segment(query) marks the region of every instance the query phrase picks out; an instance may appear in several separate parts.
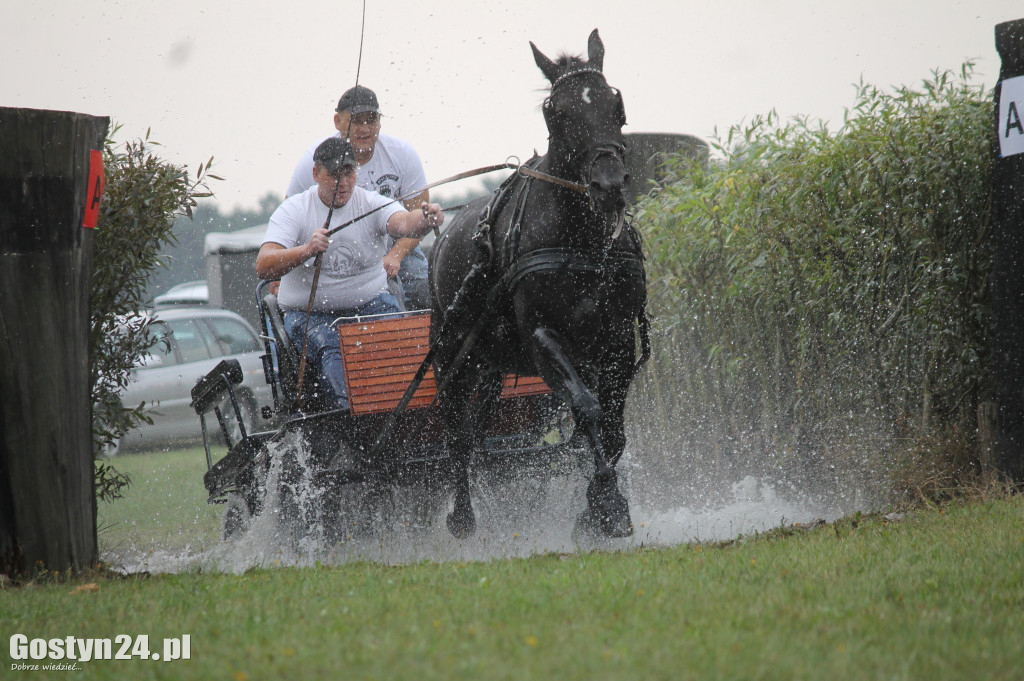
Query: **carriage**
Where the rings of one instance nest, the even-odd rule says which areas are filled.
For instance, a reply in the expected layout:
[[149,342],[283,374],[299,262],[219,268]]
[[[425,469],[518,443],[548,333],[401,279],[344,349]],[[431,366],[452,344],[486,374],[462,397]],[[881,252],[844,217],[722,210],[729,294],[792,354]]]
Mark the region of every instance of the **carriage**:
[[[258,288],[257,299],[266,342],[265,374],[274,391],[275,411],[285,422],[275,431],[250,434],[243,428],[226,456],[214,464],[208,445],[205,483],[212,502],[226,502],[225,535],[235,534],[252,516],[273,512],[297,539],[313,528],[337,528],[342,513],[356,516],[354,524],[372,527],[396,487],[412,483],[425,490],[422,518],[431,518],[451,500],[445,524],[455,537],[468,537],[477,529],[469,479],[472,467],[502,467],[514,473],[530,462],[560,459],[587,471],[586,508],[577,520],[577,528],[609,537],[627,537],[633,532],[627,500],[619,488],[616,466],[625,449],[624,410],[628,388],[650,352],[642,246],[625,210],[630,178],[625,166],[625,112],[621,93],[606,82],[603,72],[604,47],[595,28],[589,39],[587,59],[566,55],[553,62],[531,44],[536,64],[552,85],[542,110],[550,135],[548,152],[523,164],[491,195],[470,203],[435,242],[430,258],[431,311],[340,320],[338,328],[350,404],[349,410],[331,410],[316,401],[317,388],[303,389],[300,354],[286,335],[275,296]],[[241,416],[232,388],[241,378],[237,367],[226,361],[201,381],[193,391],[193,405],[207,434],[206,415],[212,411],[224,436]],[[355,502],[345,491],[353,488],[364,492]]]
[[[204,481],[211,504],[224,504],[223,538],[229,539],[245,529],[252,518],[268,512],[277,515],[290,539],[299,539],[314,528],[328,528],[343,513],[355,514],[347,530],[373,532],[382,512],[377,506],[395,488],[417,486],[428,498],[421,502],[420,516],[429,516],[438,509],[451,484],[443,425],[435,401],[438,383],[429,369],[399,415],[395,411],[428,351],[431,314],[428,310],[342,319],[338,327],[350,404],[347,410],[328,409],[319,401],[316,381],[307,386],[304,407],[299,409],[299,352],[284,330],[279,306],[264,280],[257,287],[256,301],[262,322],[264,377],[272,390],[274,405],[264,407],[263,418],[280,426],[260,432],[248,432],[235,391],[243,376],[237,360],[224,360],[192,389],[192,405],[202,424],[207,465]],[[540,377],[505,375],[496,413],[483,436],[475,466],[515,469],[527,458],[532,465],[564,465],[581,456],[583,449],[571,441],[572,415]],[[210,445],[226,440],[228,453],[215,462]],[[355,498],[362,508],[341,508]],[[346,487],[359,488],[356,494],[343,494]],[[385,430],[390,436],[386,443],[379,438]]]

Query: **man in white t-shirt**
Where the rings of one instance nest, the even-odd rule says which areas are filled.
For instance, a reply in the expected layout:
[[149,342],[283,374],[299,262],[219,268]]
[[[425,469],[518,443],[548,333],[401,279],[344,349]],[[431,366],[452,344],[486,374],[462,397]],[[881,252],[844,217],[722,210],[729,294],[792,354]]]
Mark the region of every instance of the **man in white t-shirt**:
[[[309,320],[308,358],[319,368],[322,385],[333,393],[326,401],[335,408],[348,408],[338,336],[333,321],[339,317],[400,312],[397,300],[388,292],[386,273],[381,263],[390,246],[389,238],[420,238],[445,219],[440,205],[423,202],[418,209],[410,212],[397,202],[357,186],[356,159],[351,145],[337,137],[329,137],[314,150],[312,174],[316,182],[309,189],[287,198],[272,215],[255,265],[260,279],[281,279],[278,300],[283,310],[286,331],[297,347],[301,348],[307,323],[306,313],[315,274],[315,255],[323,253],[321,270]],[[369,215],[327,237],[329,230],[372,211]]]
[[[357,86],[345,92],[339,100],[334,117],[336,131],[331,137],[348,138],[353,147],[358,167],[358,186],[391,199],[398,198],[427,184],[421,161],[416,151],[408,142],[381,132],[381,116],[378,100],[374,92],[364,86]],[[395,241],[383,260],[388,277],[399,281],[406,309],[421,309],[429,307],[429,296],[427,284],[427,260],[416,239],[400,239]],[[313,152],[319,141],[308,149],[294,170],[286,196],[295,195],[312,186]],[[402,201],[408,210],[418,210],[422,203],[429,202],[429,192],[425,190]]]

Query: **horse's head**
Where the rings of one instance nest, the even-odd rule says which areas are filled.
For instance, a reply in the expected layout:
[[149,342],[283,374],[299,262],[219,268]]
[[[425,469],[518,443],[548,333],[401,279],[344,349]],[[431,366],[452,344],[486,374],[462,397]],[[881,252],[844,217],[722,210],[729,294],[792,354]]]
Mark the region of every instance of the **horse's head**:
[[621,128],[627,123],[621,92],[607,84],[603,72],[604,47],[596,28],[588,39],[588,59],[564,55],[555,62],[548,58],[531,42],[536,63],[551,83],[550,93],[542,106],[551,141],[549,152],[555,165],[561,170],[574,175],[573,179],[587,186],[592,204],[599,212],[619,212],[624,208],[629,179],[624,163],[624,139]]

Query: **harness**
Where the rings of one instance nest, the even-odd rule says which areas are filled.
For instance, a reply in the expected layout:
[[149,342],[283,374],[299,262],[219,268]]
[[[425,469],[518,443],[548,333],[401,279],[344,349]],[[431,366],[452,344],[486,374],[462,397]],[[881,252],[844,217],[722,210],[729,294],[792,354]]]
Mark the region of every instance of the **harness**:
[[[446,310],[438,333],[402,398],[381,429],[369,452],[370,456],[378,455],[389,442],[394,429],[439,351],[450,360],[447,375],[436,387],[434,402],[444,392],[460,366],[476,344],[485,327],[501,309],[505,309],[514,290],[525,277],[542,272],[575,272],[601,276],[599,288],[620,277],[637,276],[642,280],[643,299],[636,319],[641,343],[641,355],[634,365],[631,380],[651,356],[650,321],[646,308],[646,274],[643,262],[641,235],[629,219],[625,227],[635,249],[613,251],[611,239],[598,260],[590,253],[567,247],[535,249],[524,254],[511,256],[509,264],[498,277],[493,240],[493,224],[514,197],[516,206],[508,236],[509,244],[518,252],[518,239],[531,181],[530,174],[516,172],[505,180],[481,211],[473,241],[479,256]],[[471,324],[470,331],[457,337],[453,330]],[[413,431],[419,431],[428,413],[424,412]],[[529,168],[540,162],[538,156],[523,165]],[[615,230],[616,238],[622,227],[621,223]]]
[[[520,254],[519,245],[523,218],[533,180],[540,180],[587,195],[590,210],[594,212],[594,201],[584,176],[582,182],[575,182],[539,171],[540,157],[535,155],[501,184],[480,214],[473,240],[479,255],[446,311],[435,339],[402,398],[379,433],[369,453],[378,454],[389,441],[393,430],[438,352],[448,361],[449,372],[437,386],[434,401],[443,393],[478,340],[485,327],[499,311],[505,311],[513,293],[524,278],[541,273],[578,273],[598,277],[598,301],[604,300],[602,289],[613,281],[636,277],[641,281],[643,295],[636,318],[641,344],[641,356],[634,364],[631,380],[651,356],[650,319],[647,313],[646,281],[641,236],[623,210],[599,256],[581,249],[566,247],[540,248]],[[602,140],[585,150],[580,164],[583,172],[591,174],[595,163],[604,155],[624,156],[625,147],[617,141]],[[494,224],[511,202],[515,202],[500,264],[495,261]],[[598,69],[584,68],[565,73],[552,84],[551,93],[570,77],[585,73],[600,73]],[[632,245],[630,249],[612,249],[624,226]],[[549,95],[542,107],[550,131],[554,111]],[[626,123],[621,94],[615,89],[618,99],[618,116],[621,123]],[[455,330],[467,327],[470,331],[456,335]],[[422,426],[425,413],[415,430]]]
[[[600,254],[569,247],[549,247],[519,253],[522,223],[533,177],[525,173],[516,173],[501,185],[481,212],[473,240],[478,250],[478,261],[474,264],[446,312],[439,335],[441,343],[455,326],[465,326],[467,316],[477,315],[472,329],[464,338],[459,355],[465,355],[477,339],[484,325],[496,312],[505,310],[516,288],[524,278],[540,273],[575,273],[599,276],[597,300],[603,300],[603,289],[611,283],[635,277],[640,279],[644,293],[637,319],[641,343],[641,355],[633,369],[634,377],[650,357],[650,320],[646,308],[646,277],[641,236],[630,220],[625,220],[626,232],[633,247],[629,249],[611,249],[623,226],[621,220]],[[502,263],[495,263],[494,223],[514,198],[514,208],[502,252]],[[534,170],[541,157],[535,157],[521,167]]]
[[647,281],[642,257],[635,253],[624,251],[609,251],[600,261],[575,249],[562,247],[533,250],[518,259],[513,268],[508,271],[502,281],[510,294],[524,277],[539,273],[583,273],[604,275],[602,284],[610,280],[623,279],[633,275]]

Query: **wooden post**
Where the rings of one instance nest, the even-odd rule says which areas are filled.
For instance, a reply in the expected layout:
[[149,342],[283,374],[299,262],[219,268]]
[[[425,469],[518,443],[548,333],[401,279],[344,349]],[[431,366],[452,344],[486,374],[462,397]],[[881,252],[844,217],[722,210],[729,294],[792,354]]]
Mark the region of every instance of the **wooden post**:
[[994,459],[997,443],[997,408],[995,402],[990,400],[984,400],[979,403],[977,411],[978,445],[978,456],[982,477],[986,480],[992,480],[997,474]]
[[1015,480],[1024,479],[1024,19],[998,24],[995,28],[996,47],[1001,59],[1000,81],[995,90],[996,143],[993,171],[994,192],[993,221],[994,256],[992,274],[992,307],[994,322],[993,348],[996,360],[997,443],[994,464],[1003,473]]
[[75,113],[0,107],[0,573],[24,575],[41,570],[78,570],[96,565],[98,559],[89,386],[89,302],[91,282],[92,230],[82,226],[95,217],[102,188],[102,156],[91,151],[102,151],[110,119]]

